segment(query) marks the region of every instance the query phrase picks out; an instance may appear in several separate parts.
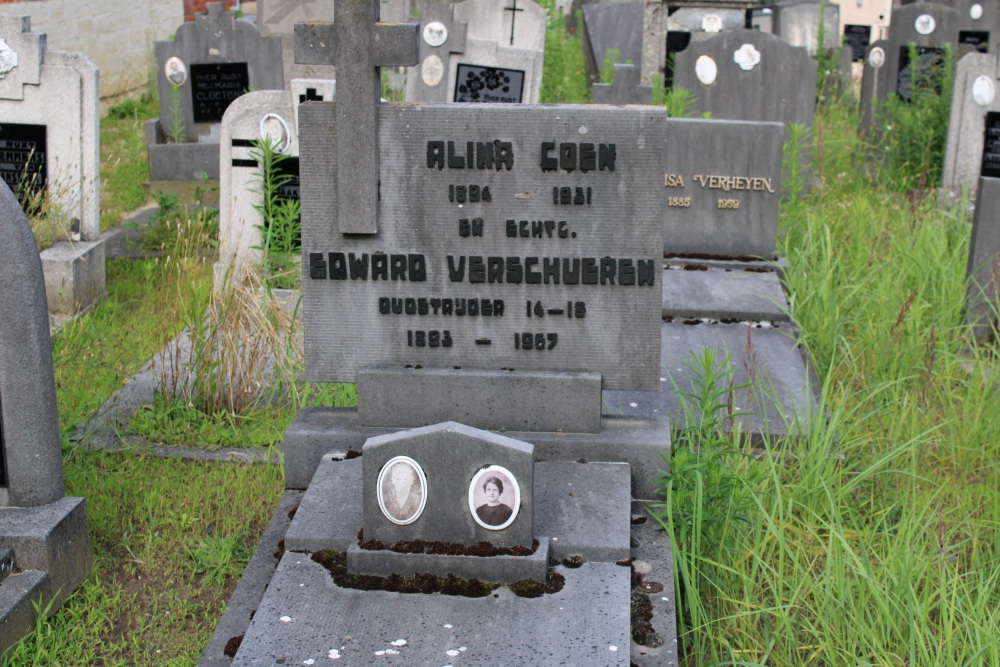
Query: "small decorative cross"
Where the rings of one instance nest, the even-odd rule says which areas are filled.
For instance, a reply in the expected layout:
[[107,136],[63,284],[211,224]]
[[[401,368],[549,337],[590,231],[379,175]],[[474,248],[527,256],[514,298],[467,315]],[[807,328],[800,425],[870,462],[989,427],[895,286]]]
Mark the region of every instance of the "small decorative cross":
[[380,0],[335,0],[336,23],[317,22],[299,23],[295,26],[296,63],[312,65],[335,65],[337,69],[336,117],[337,147],[337,224],[341,233],[376,234],[379,172],[378,165],[379,150],[377,121],[381,87],[380,66],[414,66],[418,64],[419,24],[378,23]]
[[323,95],[318,95],[315,88],[306,88],[305,94],[299,96],[299,100],[300,104],[309,101],[323,101],[324,99]]
[[517,0],[513,0],[512,6],[504,8],[504,11],[512,11],[512,21],[511,28],[510,45],[513,45],[514,39],[514,30],[515,26],[516,12],[523,12],[525,9],[517,7]]

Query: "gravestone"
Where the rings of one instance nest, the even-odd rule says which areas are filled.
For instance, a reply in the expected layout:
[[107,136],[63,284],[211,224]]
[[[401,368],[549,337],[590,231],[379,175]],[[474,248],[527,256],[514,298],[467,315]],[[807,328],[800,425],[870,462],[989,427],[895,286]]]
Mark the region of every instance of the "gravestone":
[[6,566],[0,568],[0,653],[36,627],[34,603],[46,609],[51,600],[50,614],[59,608],[90,572],[90,554],[84,499],[65,497],[61,446],[43,270],[28,222],[7,184],[0,184],[0,231],[5,241],[0,247],[0,313],[0,462],[4,471],[0,488],[0,547]]
[[[318,382],[347,378],[358,383],[358,409],[305,409],[285,434],[286,488],[306,490],[284,537],[285,552],[254,606],[225,612],[247,620],[232,665],[317,660],[341,653],[353,663],[394,652],[413,665],[459,656],[479,665],[500,654],[517,664],[532,664],[558,652],[569,664],[677,664],[672,635],[659,648],[630,646],[631,569],[614,564],[636,554],[630,545],[630,498],[654,495],[662,451],[669,446],[669,425],[661,419],[604,419],[601,410],[601,387],[655,388],[658,384],[660,304],[660,160],[666,151],[663,109],[639,107],[425,104],[378,104],[373,94],[351,95],[379,80],[378,62],[415,59],[419,26],[379,24],[366,2],[338,4],[338,23],[347,34],[365,35],[351,53],[364,55],[353,74],[326,38],[335,28],[328,24],[302,24],[295,30],[300,61],[339,60],[337,103],[305,102],[299,110],[306,373]],[[574,557],[543,575],[553,585],[562,577],[562,589],[527,600],[491,583],[485,596],[401,594],[393,586],[422,571],[438,572],[442,556],[465,559],[453,569],[486,580],[511,580],[510,569]],[[345,575],[372,570],[393,575],[360,591],[335,571],[332,584],[321,562],[339,568],[327,549],[342,551]],[[650,600],[659,629],[672,633],[672,595]],[[379,193],[363,206],[354,203],[363,184]],[[476,618],[500,619],[475,625],[478,641],[464,644]],[[331,652],[329,637],[347,636],[351,643]],[[483,584],[444,578],[449,590]],[[356,131],[366,108],[373,134]],[[374,175],[367,184],[349,180],[358,171]],[[208,645],[219,652],[226,641],[221,636]],[[657,576],[674,581],[668,566]],[[338,161],[344,143],[354,150]],[[371,47],[392,42],[394,52]],[[384,635],[402,638],[388,647]],[[228,633],[238,627],[223,617]]]
[[640,69],[633,64],[614,64],[614,78],[611,84],[595,83],[592,88],[592,102],[596,104],[638,104],[647,105],[652,103],[652,86],[639,84]]
[[146,126],[151,178],[155,180],[194,180],[204,173],[210,178],[219,179],[219,130],[224,113],[231,103],[250,90],[280,90],[284,88],[280,39],[276,37],[261,37],[253,23],[224,10],[222,3],[209,3],[206,12],[179,27],[173,40],[156,42],[157,81],[160,105],[160,118],[149,121]]
[[843,37],[843,43],[852,47],[852,60],[857,61],[864,60],[866,48],[876,41],[885,38],[890,21],[893,4],[891,0],[859,0],[855,2],[839,3],[839,10],[840,22],[839,32]]
[[[825,51],[838,47],[841,43],[839,30],[840,24],[839,5],[825,0],[784,0],[773,5],[773,25],[772,32],[794,46],[805,47],[810,54],[815,54],[821,48]],[[822,21],[823,27],[824,43],[820,44],[820,25]]]
[[792,46],[776,36],[753,30],[735,30],[721,33],[703,40],[693,41],[688,48],[677,54],[673,87],[687,89],[693,93],[692,114],[697,116],[708,112],[715,119],[783,122],[787,126],[794,123],[811,129],[815,107],[817,63],[810,57],[805,48]]
[[618,60],[610,64],[614,65],[619,63],[635,65],[641,74],[642,50],[642,25],[644,6],[641,2],[592,3],[584,5],[582,9],[584,22],[581,38],[583,43],[586,71],[589,80],[600,80],[602,69],[608,53],[612,49],[618,50]]
[[983,148],[967,270],[968,282],[968,297],[966,311],[966,320],[977,340],[985,340],[997,336],[998,326],[997,314],[1000,307],[1000,227],[997,223],[997,208],[1000,203],[1000,111],[987,111],[983,139]]
[[105,284],[104,244],[99,237],[99,130],[98,70],[84,54],[47,50],[46,35],[30,32],[30,18],[24,16],[0,16],[0,167],[0,176],[24,204],[31,192],[43,191],[51,204],[52,215],[60,217],[67,236],[41,253],[50,313],[58,317],[70,315],[89,309],[103,293]]
[[495,102],[510,103],[538,103],[544,60],[545,31],[547,19],[546,11],[532,0],[467,0],[454,6],[454,21],[467,24],[465,49],[461,54],[451,53],[448,70],[448,101],[483,103]]
[[675,54],[687,48],[693,38],[700,39],[709,34],[745,28],[747,9],[732,6],[728,3],[717,5],[707,1],[701,6],[687,4],[679,7],[660,0],[644,0],[642,47],[642,83],[651,84],[655,74],[663,74],[665,87],[671,87],[673,82],[673,61]]
[[[878,42],[870,47],[865,60],[860,103],[861,117],[861,129],[866,130],[873,125],[879,106],[884,104],[890,94],[895,94],[907,99],[911,90],[914,77],[922,76],[930,67],[939,62],[946,46],[956,53],[959,17],[955,9],[941,5],[929,3],[917,3],[896,8],[893,13],[892,23],[887,40]],[[918,62],[910,63],[910,45],[916,47]]]
[[262,167],[259,162],[260,152],[253,143],[269,136],[284,157],[277,165],[278,173],[294,178],[276,194],[281,199],[299,199],[299,174],[298,111],[303,102],[334,100],[335,81],[297,78],[291,82],[291,91],[257,91],[243,96],[230,105],[222,124],[222,140],[220,186],[220,224],[219,257],[214,267],[214,289],[221,292],[234,279],[239,282],[247,271],[259,265],[261,258],[263,216],[257,207],[262,205]]
[[958,61],[953,85],[941,186],[959,195],[964,189],[971,193],[977,185],[986,122],[987,113],[1000,111],[1000,101],[997,97],[997,90],[1000,85],[997,59],[995,55],[969,52]]
[[448,102],[454,90],[448,86],[448,72],[452,54],[462,54],[465,50],[467,23],[454,20],[455,3],[450,0],[413,0],[411,11],[414,20],[419,20],[421,35],[420,43],[419,67],[408,70],[406,100],[412,102]]
[[[958,35],[957,41],[959,45],[981,53],[998,53],[998,30],[1000,30],[1000,4],[995,0],[948,0],[941,3],[958,11],[959,16]],[[913,4],[913,0],[903,0],[902,5]]]

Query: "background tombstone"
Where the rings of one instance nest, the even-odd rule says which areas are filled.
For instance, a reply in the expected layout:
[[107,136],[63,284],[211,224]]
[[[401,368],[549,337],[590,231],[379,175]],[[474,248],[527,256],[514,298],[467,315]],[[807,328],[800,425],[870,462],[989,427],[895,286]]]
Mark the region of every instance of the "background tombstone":
[[647,105],[652,103],[652,86],[639,84],[640,69],[633,64],[614,64],[614,75],[613,82],[609,84],[595,83],[592,88],[592,102],[596,104],[636,104]]
[[260,36],[254,24],[224,10],[221,3],[209,3],[207,12],[180,26],[173,41],[156,42],[157,79],[160,104],[160,118],[148,122],[146,130],[150,161],[150,175],[153,180],[192,180],[204,172],[211,178],[219,178],[219,129],[227,105],[249,90],[280,90],[284,88],[280,38]]
[[[1000,48],[1000,31],[1000,2],[996,0],[944,0],[940,4],[953,8],[958,11],[959,16],[958,35],[957,41],[959,45],[983,53],[997,53]],[[903,0],[902,5],[913,4],[913,0]]]
[[406,100],[412,102],[448,102],[455,91],[448,86],[448,72],[451,54],[462,54],[465,50],[467,24],[453,19],[455,5],[452,0],[412,0],[410,20],[419,21],[421,38],[419,43],[421,64],[408,70]]
[[979,53],[968,53],[958,61],[953,85],[941,186],[959,195],[963,189],[971,191],[976,187],[982,153],[987,112],[1000,112],[1000,100],[997,95],[1000,85],[997,59],[995,55]]
[[636,65],[641,74],[643,2],[633,2],[591,3],[583,5],[583,29],[580,33],[583,44],[585,63],[588,79],[592,81],[599,81],[607,54],[612,49],[618,50],[619,57],[612,65],[619,63]]
[[90,572],[90,555],[84,499],[65,497],[60,439],[45,288],[41,264],[28,223],[9,187],[0,183],[0,234],[5,241],[0,246],[0,299],[0,424],[5,474],[0,490],[0,548],[13,549],[15,575],[0,578],[0,653],[35,626],[34,603],[41,601],[42,609],[52,600],[51,612],[57,610]]
[[990,110],[986,115],[983,149],[967,271],[969,287],[965,320],[971,325],[975,337],[981,341],[997,334],[997,310],[1000,306],[1000,226],[997,222],[997,212],[1000,208],[1000,112]]
[[542,79],[547,13],[533,0],[468,0],[455,5],[454,13],[455,21],[467,23],[466,46],[464,53],[450,55],[448,75],[449,87],[449,101],[476,102],[512,102],[537,103]]
[[[958,12],[953,8],[930,3],[918,3],[899,7],[894,10],[888,38],[884,44],[873,45],[868,52],[862,84],[861,107],[861,129],[866,130],[872,125],[879,105],[883,104],[891,93],[907,97],[913,75],[940,61],[945,45],[950,45],[952,52],[956,53],[959,21]],[[909,48],[911,44],[915,45],[919,58],[918,63],[909,63]]]
[[892,7],[892,0],[857,0],[853,2],[839,3],[839,9],[840,21],[839,32],[843,37],[843,42],[852,47],[852,59],[859,62],[864,58],[867,47],[876,41],[885,38],[891,17]]
[[677,54],[673,87],[685,88],[693,93],[692,113],[697,116],[708,112],[716,119],[783,122],[786,126],[795,123],[811,129],[815,109],[817,64],[802,47],[794,47],[775,36],[753,30],[739,30],[721,33],[692,43],[688,48]]
[[[61,210],[68,238],[41,252],[50,312],[57,316],[71,315],[88,308],[103,294],[105,284],[104,243],[99,237],[99,127],[98,70],[84,54],[47,50],[45,35],[30,32],[30,19],[25,16],[0,16],[0,61],[0,132],[0,144],[4,157],[0,166],[0,177],[16,192],[24,185],[29,190],[41,189]],[[36,175],[33,186],[24,181]],[[19,194],[23,203],[28,192]]]
[[[772,6],[772,32],[794,46],[805,47],[810,54],[815,54],[822,48],[824,52],[841,45],[839,5],[825,0],[785,0]],[[824,26],[824,44],[819,44],[821,20]]]
[[660,0],[644,0],[642,30],[641,83],[652,84],[654,74],[663,73],[666,87],[671,86],[671,73],[669,69],[669,55],[685,50],[694,33],[711,33],[741,29],[746,26],[746,11],[752,3],[726,3],[723,7],[709,1],[680,6]]

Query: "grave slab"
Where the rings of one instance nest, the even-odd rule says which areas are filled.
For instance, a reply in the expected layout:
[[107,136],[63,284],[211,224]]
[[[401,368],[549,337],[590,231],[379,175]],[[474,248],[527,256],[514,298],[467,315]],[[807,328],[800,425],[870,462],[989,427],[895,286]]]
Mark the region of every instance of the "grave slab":
[[407,664],[548,664],[554,658],[577,667],[627,667],[629,660],[629,568],[608,564],[588,563],[577,569],[554,568],[567,579],[561,592],[530,599],[517,597],[505,587],[484,598],[363,591],[339,588],[324,568],[304,554],[286,553],[279,565],[232,664],[237,667],[326,661],[335,654],[351,665],[378,665],[394,658]]
[[[585,460],[593,462],[623,462],[631,464],[631,491],[633,498],[656,498],[658,470],[663,467],[661,454],[670,450],[670,428],[666,413],[651,413],[647,416],[611,414],[605,406],[600,433],[544,432],[505,432],[507,436],[534,444],[536,462],[548,460]],[[402,429],[365,427],[359,424],[356,409],[306,407],[296,416],[286,433],[282,448],[285,459],[286,489],[303,489],[307,487],[324,455],[331,454],[341,458],[351,451],[360,452],[367,438]]]
[[789,322],[789,305],[777,273],[754,270],[718,268],[695,264],[681,265],[667,265],[674,267],[664,271],[663,315],[678,318],[710,318],[718,320],[744,320],[782,322]]
[[[628,557],[628,515],[630,471],[625,464],[567,461],[542,461],[535,464],[536,507],[534,517],[536,535],[552,538],[549,546],[551,557],[557,559],[579,554],[589,561],[614,562]],[[313,552],[325,549],[344,551],[357,542],[358,531],[362,526],[362,511],[357,499],[361,494],[362,480],[361,461],[357,459],[339,461],[324,457],[311,481],[285,537],[285,547],[290,551]]]
[[650,622],[657,638],[662,642],[659,646],[639,645],[634,638],[631,645],[632,663],[638,667],[677,667],[676,601],[673,572],[672,549],[668,535],[652,517],[647,504],[636,502],[632,506],[633,517],[631,531],[633,568],[643,576],[643,583],[638,590],[633,589],[633,599],[637,595],[646,596],[652,605],[653,616]]
[[[361,369],[358,374],[358,420],[366,426],[418,427],[453,420],[472,427],[491,430],[599,432],[600,426],[601,375],[596,373],[524,372],[461,368],[431,368],[419,370],[400,366]],[[418,396],[423,398],[418,402],[412,399]]]
[[[736,392],[734,407],[738,415],[734,421],[756,444],[765,439],[771,440],[804,435],[817,408],[815,393],[818,387],[795,339],[791,325],[756,323],[723,324],[707,321],[689,325],[676,320],[662,323],[661,339],[663,354],[659,392],[604,391],[605,412],[633,417],[669,415],[675,432],[684,428],[689,419],[682,409],[677,390],[689,392],[694,373],[686,364],[692,362],[692,355],[706,348],[715,350],[716,364],[721,363],[727,353],[734,385],[747,383],[747,366],[752,365],[756,379],[753,388]],[[748,330],[755,362],[751,362],[747,354]]]
[[32,570],[12,575],[0,584],[0,653],[4,652],[36,627],[36,616],[34,605],[49,588],[48,575],[44,572]]

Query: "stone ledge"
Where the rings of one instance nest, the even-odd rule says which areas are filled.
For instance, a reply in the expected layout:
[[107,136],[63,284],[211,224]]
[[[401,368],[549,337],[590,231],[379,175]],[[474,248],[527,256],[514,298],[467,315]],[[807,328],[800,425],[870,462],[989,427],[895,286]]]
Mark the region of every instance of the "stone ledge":
[[45,572],[32,570],[12,575],[0,584],[0,655],[35,628],[36,615],[33,603],[45,598],[45,592],[49,587],[49,579]]
[[89,310],[105,292],[105,242],[100,239],[96,241],[59,241],[39,253],[42,265],[49,313],[55,315],[75,315]]

